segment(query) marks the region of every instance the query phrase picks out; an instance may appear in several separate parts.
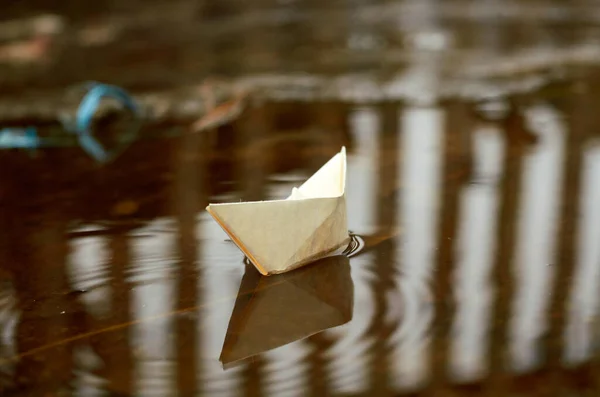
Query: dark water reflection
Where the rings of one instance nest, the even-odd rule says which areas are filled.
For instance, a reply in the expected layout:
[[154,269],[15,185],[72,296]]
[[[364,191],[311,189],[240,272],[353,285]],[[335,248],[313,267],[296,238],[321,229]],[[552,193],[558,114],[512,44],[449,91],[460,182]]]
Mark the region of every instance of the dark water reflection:
[[[573,68],[575,77],[544,90],[498,97],[499,112],[486,112],[482,103],[436,96],[442,77],[437,55],[423,51],[413,61],[417,100],[372,100],[359,104],[340,101],[265,101],[248,108],[235,122],[201,134],[185,134],[159,140],[141,140],[111,164],[98,167],[77,148],[49,150],[34,154],[0,151],[0,394],[20,396],[104,395],[139,396],[305,396],[429,395],[434,396],[600,396],[598,292],[600,273],[600,217],[599,74],[595,68]],[[355,251],[285,275],[265,278],[246,265],[238,249],[203,209],[210,202],[283,198],[344,145],[348,148],[348,228],[357,235]],[[344,10],[344,32],[352,32],[360,54],[334,58],[347,65],[358,59],[376,59],[382,48],[359,43],[378,43],[398,21],[386,15],[384,25],[372,24],[380,4],[354,17]],[[288,57],[268,58],[273,49],[257,36],[216,50],[233,70],[242,50],[260,54],[247,68],[301,68],[307,61],[302,45]],[[499,36],[497,23],[457,28],[457,42],[482,41],[487,52],[496,53],[517,43]],[[548,24],[523,23],[514,34],[519,37],[541,37],[547,44],[568,41]],[[317,72],[334,68],[329,54],[345,36],[328,36],[326,23],[311,36],[311,45],[330,37],[330,44],[313,63]],[[420,2],[422,18],[402,22],[431,28],[459,23],[462,15],[438,19],[429,1]],[[288,20],[299,38],[307,29],[300,21]],[[189,27],[183,23],[174,38],[185,42]],[[237,24],[220,26],[226,39]],[[69,71],[65,69],[53,84],[61,86]],[[102,76],[105,70],[98,66],[88,72]],[[543,17],[559,24],[559,13]],[[137,77],[131,70],[122,81]],[[341,11],[333,7],[325,11],[338,15]],[[222,13],[217,6],[204,13]],[[281,52],[291,45],[282,39]]]

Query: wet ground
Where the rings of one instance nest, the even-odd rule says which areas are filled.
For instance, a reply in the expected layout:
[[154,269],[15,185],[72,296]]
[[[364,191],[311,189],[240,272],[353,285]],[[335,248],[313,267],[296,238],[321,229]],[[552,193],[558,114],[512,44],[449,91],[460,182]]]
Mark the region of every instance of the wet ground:
[[[528,54],[508,51],[515,42],[496,35],[512,26],[480,28],[474,22],[457,37],[482,42],[491,55],[505,54],[513,70],[483,66],[487,80],[439,69],[439,50],[413,53],[404,82],[418,81],[414,94],[377,95],[360,85],[352,95],[303,93],[280,81],[278,94],[268,93],[222,125],[194,132],[179,119],[156,122],[143,131],[154,137],[139,140],[112,162],[98,165],[77,146],[34,151],[0,151],[0,395],[5,396],[418,396],[600,396],[599,316],[600,280],[600,70],[591,62],[575,65],[518,62]],[[207,203],[284,198],[344,145],[348,151],[347,205],[352,244],[350,251],[283,275],[262,278],[204,209]],[[526,47],[567,51],[597,34],[592,17],[579,10],[567,16],[578,23],[565,27],[559,13],[536,14],[543,22],[520,21],[515,37]],[[451,95],[442,88],[450,73],[456,81],[476,82],[478,95]],[[36,89],[52,91],[62,87],[64,74],[52,84],[36,86],[36,76],[21,90],[30,97]],[[293,70],[281,52],[275,57],[256,57],[264,65],[278,58],[277,72]],[[10,105],[2,105],[4,120],[36,122],[31,114],[12,118]],[[221,62],[237,51],[214,50]],[[435,25],[427,7],[415,13]],[[543,84],[524,84],[523,75],[542,79]],[[505,8],[505,18],[519,18],[513,6]],[[18,83],[6,81],[7,92],[17,92]],[[452,67],[457,49],[444,56]],[[375,7],[357,20],[369,21]],[[556,23],[571,35],[557,34]]]

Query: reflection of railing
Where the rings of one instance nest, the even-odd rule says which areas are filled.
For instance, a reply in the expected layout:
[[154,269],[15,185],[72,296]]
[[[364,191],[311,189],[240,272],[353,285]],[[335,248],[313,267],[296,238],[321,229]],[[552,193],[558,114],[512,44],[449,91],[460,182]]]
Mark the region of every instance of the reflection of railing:
[[[184,135],[160,152],[141,146],[134,162],[127,156],[120,165],[157,167],[169,177],[158,183],[157,176],[118,165],[89,173],[118,196],[124,190],[141,199],[156,182],[164,192],[159,204],[138,225],[122,214],[103,224],[104,233],[67,233],[71,216],[90,213],[73,209],[86,196],[97,213],[91,220],[109,218],[110,193],[67,195],[75,177],[66,173],[55,175],[62,184],[52,187],[52,180],[23,176],[21,165],[37,170],[18,156],[5,157],[0,200],[2,265],[14,285],[21,315],[13,344],[18,354],[0,358],[0,367],[16,371],[15,382],[52,392],[68,383],[79,390],[106,389],[127,395],[135,392],[189,395],[217,393],[255,395],[297,390],[299,395],[365,395],[417,392],[427,394],[470,391],[477,395],[517,392],[536,396],[548,388],[596,394],[600,391],[594,349],[598,336],[591,320],[596,311],[599,253],[595,248],[598,236],[598,192],[593,182],[600,171],[597,147],[584,145],[600,122],[595,114],[597,82],[591,78],[588,91],[569,91],[552,105],[539,105],[532,97],[511,98],[511,109],[500,121],[476,119],[469,104],[453,100],[434,108],[414,108],[405,104],[389,102],[360,109],[373,123],[358,132],[355,109],[339,104],[306,105],[313,125],[303,140],[305,156],[287,161],[314,169],[346,140],[339,114],[350,113],[353,148],[349,156],[349,168],[366,157],[363,171],[349,174],[349,210],[352,229],[368,242],[364,252],[351,259],[355,307],[353,321],[259,356],[251,362],[224,372],[217,362],[243,267],[236,249],[216,251],[219,240],[200,214],[209,197],[221,193],[209,174],[214,156],[206,143],[208,135]],[[229,198],[260,199],[269,196],[270,179],[287,144],[284,133],[274,146],[253,146],[257,141],[270,142],[277,105],[252,111],[219,152],[230,153],[234,141],[240,149],[233,166]],[[372,182],[373,190],[360,195],[352,193]],[[291,149],[300,147],[293,133]],[[529,142],[531,129],[538,142]],[[160,158],[149,163],[149,153]],[[36,186],[23,186],[23,178]],[[93,273],[91,281],[79,277]]]

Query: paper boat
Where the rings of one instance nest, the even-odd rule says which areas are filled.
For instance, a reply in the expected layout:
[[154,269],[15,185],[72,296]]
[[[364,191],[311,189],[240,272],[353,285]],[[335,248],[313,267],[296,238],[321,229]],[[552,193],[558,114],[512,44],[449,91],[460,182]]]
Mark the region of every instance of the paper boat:
[[270,201],[210,204],[206,209],[227,234],[258,270],[263,275],[283,273],[330,255],[337,250],[348,245],[350,239],[347,227],[347,215],[345,195],[346,165],[346,152],[344,147],[301,186],[293,189],[291,194],[287,199]]
[[223,345],[220,360],[226,370],[252,357],[348,322],[352,319],[354,299],[354,291],[349,260],[346,256],[339,255],[322,259],[295,272],[268,277],[263,277],[249,265],[242,279]]

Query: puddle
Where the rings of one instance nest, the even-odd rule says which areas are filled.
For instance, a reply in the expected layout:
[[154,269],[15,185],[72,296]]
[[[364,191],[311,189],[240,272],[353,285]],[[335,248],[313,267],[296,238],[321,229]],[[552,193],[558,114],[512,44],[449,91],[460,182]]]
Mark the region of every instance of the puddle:
[[[188,114],[201,106],[191,100],[199,77],[215,69],[239,84],[261,88],[261,96],[222,122],[203,118],[201,133],[180,134],[187,127],[180,119],[151,126],[153,139],[138,140],[113,162],[97,165],[77,147],[60,147],[32,153],[0,150],[0,395],[5,396],[197,396],[285,396],[500,395],[539,396],[552,391],[571,396],[600,395],[599,361],[600,206],[599,85],[593,17],[582,1],[578,13],[563,5],[496,8],[500,2],[465,9],[463,2],[448,2],[438,8],[425,1],[413,7],[406,2],[370,2],[351,12],[342,7],[305,8],[295,1],[264,2],[264,12],[253,12],[233,1],[201,11],[212,18],[203,47],[196,43],[198,21],[185,6],[113,21],[101,19],[75,29],[80,41],[96,46],[100,53],[84,51],[89,68],[63,70],[58,46],[23,55],[0,45],[0,68],[9,72],[17,55],[56,77],[41,86],[32,68],[0,80],[0,119],[14,122],[51,114],[60,104],[49,100],[72,79],[114,76],[114,83],[143,92],[168,114]],[[348,150],[347,208],[351,242],[344,250],[293,272],[262,278],[204,209],[208,203],[284,198],[345,145]],[[0,23],[0,39],[37,42],[11,23]],[[190,81],[182,109],[160,90]],[[171,34],[148,49],[149,26],[158,21]],[[45,108],[28,109],[23,98],[36,98],[37,88]],[[68,30],[65,19],[57,17],[60,26],[50,29],[54,36]],[[143,37],[138,49],[116,47]],[[23,91],[18,107],[7,94]],[[248,14],[231,12],[234,3]],[[63,48],[69,61],[76,50]],[[185,43],[203,51],[184,51]],[[42,62],[57,55],[56,65]]]
[[[597,159],[597,146],[580,144],[569,134],[588,134],[586,124],[567,123],[568,111],[592,124],[595,119],[590,104],[577,97],[577,107],[557,106],[540,98],[521,112],[510,112],[495,121],[479,121],[466,102],[430,108],[403,106],[297,105],[331,111],[334,119],[348,118],[347,128],[338,127],[335,139],[309,142],[287,161],[279,155],[286,144],[286,129],[268,132],[278,137],[267,156],[278,161],[261,162],[251,156],[218,163],[224,179],[207,178],[216,156],[185,157],[190,149],[185,138],[173,138],[167,147],[158,142],[137,145],[115,165],[82,171],[76,176],[66,170],[52,172],[74,149],[64,149],[26,162],[13,154],[2,157],[3,168],[12,171],[2,177],[2,294],[0,298],[1,388],[16,395],[43,392],[95,395],[106,391],[122,395],[239,395],[389,394],[422,390],[445,378],[444,387],[475,383],[483,387],[506,367],[517,382],[550,366],[564,366],[564,376],[585,376],[598,342],[597,309],[598,262],[594,178]],[[213,198],[245,199],[249,188],[259,198],[278,198],[311,174],[343,144],[348,146],[348,201],[351,242],[342,253],[283,276],[261,277],[202,208]],[[579,190],[565,196],[565,170],[574,173],[573,166],[581,167]],[[154,144],[167,151],[142,168],[136,161],[157,149]],[[519,139],[524,132],[538,136],[533,146]],[[558,288],[565,300],[557,303],[550,292]],[[568,246],[560,240],[564,233],[575,233]],[[562,271],[572,283],[555,279]],[[88,184],[72,182],[84,175]],[[560,225],[574,220],[569,230]],[[306,124],[320,125],[319,117]]]

